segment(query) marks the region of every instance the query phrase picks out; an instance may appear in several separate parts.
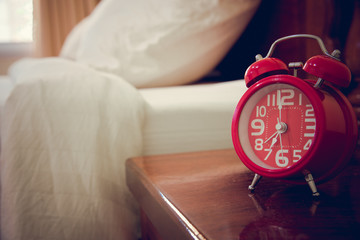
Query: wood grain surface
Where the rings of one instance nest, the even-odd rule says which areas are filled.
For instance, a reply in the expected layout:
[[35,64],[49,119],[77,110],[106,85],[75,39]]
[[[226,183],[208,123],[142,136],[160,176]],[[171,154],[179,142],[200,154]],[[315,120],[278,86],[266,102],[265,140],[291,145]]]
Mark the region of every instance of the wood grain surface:
[[314,199],[307,185],[289,185],[280,180],[267,178],[263,178],[252,195],[246,190],[254,175],[240,161],[233,150],[222,150],[193,153],[133,158],[127,161],[127,183],[142,209],[144,214],[143,219],[151,222],[151,226],[155,228],[156,234],[148,235],[144,231],[144,239],[268,239],[360,239],[360,168],[357,161],[353,160],[345,170],[337,177],[317,187],[321,195],[319,199]]

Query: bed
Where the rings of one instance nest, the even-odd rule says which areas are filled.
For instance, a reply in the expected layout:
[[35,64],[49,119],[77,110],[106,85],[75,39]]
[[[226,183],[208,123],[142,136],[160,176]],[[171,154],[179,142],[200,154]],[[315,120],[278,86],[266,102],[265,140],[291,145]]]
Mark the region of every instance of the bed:
[[[211,70],[227,52],[241,34],[254,14],[260,1],[197,1],[190,4],[185,1],[136,1],[128,2],[105,0],[100,3],[90,16],[77,25],[67,39],[59,57],[35,59],[31,58],[23,59],[12,65],[7,76],[2,79],[1,120],[1,239],[140,239],[138,208],[125,184],[125,160],[133,156],[227,148],[231,148],[230,125],[233,110],[239,97],[246,88],[242,81],[207,84],[190,84]],[[111,24],[115,17],[119,25]]]
[[[121,1],[103,0],[90,16],[80,23],[69,36],[59,57],[39,59],[22,59],[11,66],[8,76],[0,78],[1,104],[0,132],[1,144],[0,155],[1,205],[1,239],[140,239],[138,206],[126,187],[124,165],[126,159],[136,156],[232,148],[230,127],[233,110],[246,88],[242,77],[244,69],[252,62],[257,52],[269,47],[270,42],[284,35],[298,33],[299,29],[291,29],[287,26],[299,20],[284,21],[288,15],[268,12],[270,7],[280,12],[298,11],[297,6],[307,7],[312,1],[280,1],[275,6],[257,1],[197,1],[189,11],[186,1],[170,1],[166,3],[166,11],[159,10],[154,4],[160,1],[136,1],[126,6],[130,12],[144,15],[131,21],[120,21],[130,17]],[[295,54],[305,58],[306,51],[292,49],[279,49],[288,58]],[[219,78],[215,81],[199,81],[210,74],[221,72],[226,79]],[[117,15],[121,27],[110,24]],[[263,16],[273,16],[273,20],[264,24]],[[157,12],[161,19],[153,18],[149,11]],[[240,66],[234,67],[234,61]],[[283,26],[279,32],[278,26]]]
[[[91,68],[89,75],[84,68],[74,82],[75,73],[70,74],[69,61],[62,62],[57,59],[46,59],[46,64],[56,64],[58,71],[66,70],[71,77],[63,76],[59,79],[29,79],[14,86],[6,78],[9,89],[14,88],[7,101],[2,122],[3,157],[2,168],[2,235],[17,239],[45,236],[58,239],[77,239],[73,237],[81,234],[81,239],[103,239],[110,234],[130,239],[137,235],[133,226],[137,226],[136,207],[126,189],[124,175],[124,161],[132,156],[227,148],[231,148],[230,124],[233,110],[240,94],[246,89],[243,81],[161,88],[142,89],[138,91],[128,84],[118,86],[119,79],[115,79],[108,76],[94,78]],[[32,77],[38,68],[32,64]],[[27,228],[31,225],[40,229]],[[96,82],[90,80],[90,74]],[[29,92],[38,93],[29,96]],[[98,227],[90,229],[89,225]],[[52,198],[56,196],[56,204]]]

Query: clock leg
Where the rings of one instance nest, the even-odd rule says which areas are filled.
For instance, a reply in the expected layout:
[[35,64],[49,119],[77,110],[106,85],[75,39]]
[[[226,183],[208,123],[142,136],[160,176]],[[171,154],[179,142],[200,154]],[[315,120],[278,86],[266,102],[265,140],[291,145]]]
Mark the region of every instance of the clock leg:
[[258,174],[255,174],[255,175],[252,181],[251,185],[249,185],[248,190],[252,192],[254,191],[256,186],[259,182],[261,180],[262,176]]
[[310,172],[306,172],[308,173],[305,173],[305,179],[309,186],[312,192],[312,194],[315,198],[316,197],[320,196],[319,191],[318,193],[317,188],[314,181],[312,174]]

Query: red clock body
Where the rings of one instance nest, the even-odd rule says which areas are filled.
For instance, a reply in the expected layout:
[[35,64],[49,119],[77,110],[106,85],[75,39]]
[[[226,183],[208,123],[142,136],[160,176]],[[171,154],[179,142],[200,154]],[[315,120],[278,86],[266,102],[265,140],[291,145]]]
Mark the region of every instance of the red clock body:
[[341,92],[332,86],[323,86],[322,90],[313,88],[314,81],[306,81],[290,75],[275,75],[265,78],[250,87],[238,103],[232,120],[232,136],[235,149],[239,157],[246,166],[254,172],[266,177],[283,178],[293,181],[303,182],[304,171],[311,171],[316,181],[324,181],[337,174],[348,162],[355,147],[357,136],[357,124],[355,115],[349,102]]
[[[232,123],[232,140],[237,154],[242,162],[256,174],[249,188],[252,191],[262,176],[285,179],[290,182],[301,183],[308,182],[314,196],[319,195],[314,182],[323,182],[335,176],[344,168],[351,158],[356,146],[358,133],[357,120],[351,105],[345,96],[336,88],[350,86],[351,74],[347,66],[338,60],[339,51],[335,50],[330,56],[320,38],[312,35],[303,34],[290,36],[277,40],[271,47],[266,57],[257,56],[257,61],[248,68],[245,74],[245,82],[249,88],[241,98],[234,112]],[[289,67],[279,59],[270,57],[277,43],[297,37],[311,38],[317,40],[325,55],[312,56],[304,65],[300,62],[288,63]],[[300,68],[319,79],[315,80],[303,79],[296,76],[297,70]],[[294,75],[290,75],[290,65],[295,68]]]

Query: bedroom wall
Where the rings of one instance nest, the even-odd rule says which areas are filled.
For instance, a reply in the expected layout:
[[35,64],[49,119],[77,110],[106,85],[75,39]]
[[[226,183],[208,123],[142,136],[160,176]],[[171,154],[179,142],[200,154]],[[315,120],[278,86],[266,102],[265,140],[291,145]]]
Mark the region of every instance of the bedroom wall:
[[34,14],[34,39],[34,48],[30,49],[29,44],[22,44],[0,43],[0,75],[6,75],[9,67],[12,63],[24,57],[34,56],[38,57],[57,56],[66,37],[73,27],[80,21],[89,14],[100,1],[101,0],[55,0],[33,0]]

